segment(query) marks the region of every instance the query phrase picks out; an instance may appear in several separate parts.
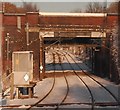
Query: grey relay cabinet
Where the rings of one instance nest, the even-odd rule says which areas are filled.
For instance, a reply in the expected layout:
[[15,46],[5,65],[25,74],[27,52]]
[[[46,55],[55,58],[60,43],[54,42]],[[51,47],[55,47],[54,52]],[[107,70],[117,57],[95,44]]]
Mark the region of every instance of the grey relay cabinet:
[[15,51],[17,52],[13,52],[12,57],[12,72],[14,75],[14,85],[24,85],[29,84],[30,80],[31,82],[33,78],[33,52],[31,51]]

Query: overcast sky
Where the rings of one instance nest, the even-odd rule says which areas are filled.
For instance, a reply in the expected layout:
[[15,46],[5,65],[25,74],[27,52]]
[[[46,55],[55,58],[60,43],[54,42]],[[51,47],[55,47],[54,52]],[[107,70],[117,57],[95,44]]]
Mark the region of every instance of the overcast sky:
[[[85,10],[88,3],[89,2],[35,2],[35,4],[36,4],[38,9],[43,12],[70,12],[78,9],[79,10],[85,11],[83,10]],[[18,2],[20,3],[14,3],[18,6],[21,6],[22,4],[22,2]],[[101,2],[102,5],[106,4],[104,3],[106,2]],[[108,2],[107,4],[109,4]]]
[[84,10],[86,6],[87,3],[83,2],[59,2],[61,3],[53,2],[48,2],[44,3],[46,2],[40,2],[42,3],[37,3],[38,10],[39,8],[41,12],[42,11],[57,12],[70,12],[74,10],[79,9]]

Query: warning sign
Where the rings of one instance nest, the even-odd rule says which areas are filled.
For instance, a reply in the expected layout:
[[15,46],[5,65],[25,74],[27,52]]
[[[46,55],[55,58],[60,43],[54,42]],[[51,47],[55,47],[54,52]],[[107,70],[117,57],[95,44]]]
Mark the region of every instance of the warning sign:
[[42,64],[40,67],[40,70],[44,69],[43,68]]

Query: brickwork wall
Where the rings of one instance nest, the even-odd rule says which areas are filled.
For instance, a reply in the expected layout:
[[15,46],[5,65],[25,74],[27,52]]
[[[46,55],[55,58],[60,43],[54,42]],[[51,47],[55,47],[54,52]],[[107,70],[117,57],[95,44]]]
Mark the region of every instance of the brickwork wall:
[[[15,14],[4,14],[3,17],[3,32],[2,40],[3,64],[3,68],[4,74],[6,71],[6,54],[7,56],[6,48],[7,42],[5,40],[7,32],[9,32],[10,36],[10,46],[9,63],[11,69],[11,62],[12,58],[11,56],[13,51],[18,51],[27,50],[26,39],[26,33],[25,31],[26,23],[29,23],[29,26],[38,26],[38,24],[53,24],[58,25],[56,24],[71,25],[98,25],[102,26],[104,22],[104,18],[100,17],[80,17],[54,17],[48,16],[50,17],[39,16],[39,13],[28,13],[19,15]],[[29,40],[30,44],[28,48],[28,50],[32,50],[34,55],[34,78],[35,80],[39,79],[39,49],[40,51],[39,42],[39,37],[38,33],[30,33],[30,38]],[[111,27],[112,27],[113,22],[117,22],[117,16],[108,16],[107,19],[107,25]],[[22,30],[21,28],[18,32],[17,25],[17,16],[21,17],[21,18]]]
[[[29,45],[27,50],[26,38],[26,34],[25,29],[27,21],[31,27],[31,25],[34,25],[38,24],[38,16],[39,18],[38,14],[35,13],[34,15],[33,12],[31,16],[31,14],[24,15],[16,15],[18,14],[13,15],[5,14],[3,18],[3,35],[2,48],[3,46],[2,50],[3,58],[2,57],[3,63],[3,73],[6,73],[7,63],[7,52],[6,47],[7,49],[7,43],[5,39],[6,39],[7,35],[8,32],[10,36],[9,51],[10,49],[9,56],[9,65],[8,63],[10,70],[11,73],[12,69],[12,52],[17,51],[24,51],[28,50],[33,51],[34,57],[34,69],[33,71],[34,75],[33,75],[35,80],[40,78],[38,77],[39,73],[39,38],[38,34],[35,34],[31,36],[31,33],[29,33],[30,41],[29,40],[30,45]],[[21,19],[21,29],[18,29],[17,26],[17,17],[19,16]],[[35,41],[32,43],[30,42],[34,39],[35,40],[37,37],[37,41]]]

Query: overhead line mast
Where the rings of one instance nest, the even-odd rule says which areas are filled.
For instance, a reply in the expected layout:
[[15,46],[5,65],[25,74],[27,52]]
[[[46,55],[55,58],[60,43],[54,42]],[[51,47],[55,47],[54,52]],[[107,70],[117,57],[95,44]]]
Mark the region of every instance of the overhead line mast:
[[[119,73],[119,82],[120,80],[120,0],[118,3],[118,61]],[[120,100],[120,99],[119,98],[119,100]]]

